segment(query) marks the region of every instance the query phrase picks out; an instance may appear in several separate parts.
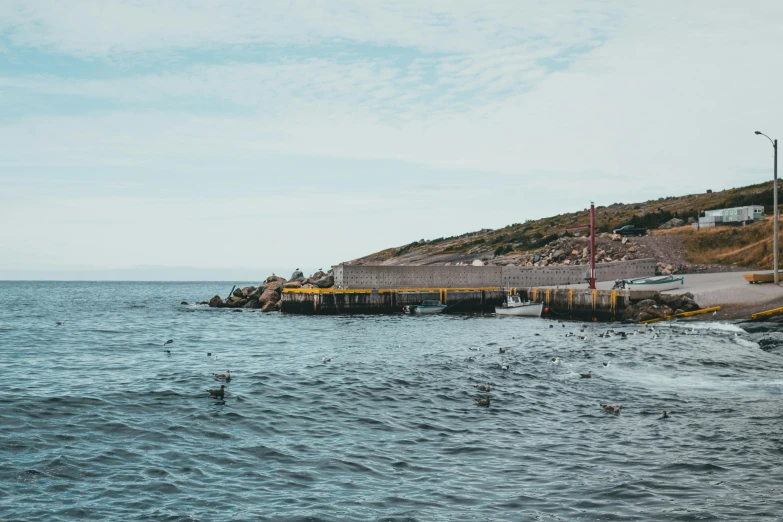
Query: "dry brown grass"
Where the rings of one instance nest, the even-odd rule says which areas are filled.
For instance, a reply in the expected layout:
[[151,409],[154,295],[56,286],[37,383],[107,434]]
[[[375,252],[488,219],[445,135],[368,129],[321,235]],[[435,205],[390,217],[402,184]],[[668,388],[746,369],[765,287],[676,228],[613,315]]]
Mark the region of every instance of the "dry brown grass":
[[744,227],[719,227],[702,229],[698,231],[693,229],[687,230],[673,229],[667,233],[678,233],[682,235],[686,243],[688,261],[701,264],[712,264],[735,265],[746,267],[771,268],[772,262],[772,218]]

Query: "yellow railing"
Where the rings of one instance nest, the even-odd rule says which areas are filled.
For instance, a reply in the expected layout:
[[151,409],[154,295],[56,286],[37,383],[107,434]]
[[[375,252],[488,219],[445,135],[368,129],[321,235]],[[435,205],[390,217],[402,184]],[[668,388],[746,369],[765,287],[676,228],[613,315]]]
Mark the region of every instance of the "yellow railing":
[[777,308],[769,310],[768,310],[752,314],[751,319],[755,320],[763,317],[767,317],[778,313],[783,313],[783,308]]

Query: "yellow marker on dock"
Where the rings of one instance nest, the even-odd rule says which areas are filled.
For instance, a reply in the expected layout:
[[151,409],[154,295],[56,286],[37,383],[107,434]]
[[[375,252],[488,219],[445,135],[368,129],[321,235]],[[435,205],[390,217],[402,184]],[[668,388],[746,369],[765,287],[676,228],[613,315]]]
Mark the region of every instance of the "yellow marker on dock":
[[756,320],[760,318],[766,317],[779,313],[783,313],[783,308],[777,308],[769,310],[760,312],[751,315],[751,319]]
[[687,317],[714,312],[720,311],[722,306],[717,306],[709,308],[677,314],[663,318],[659,318],[642,321],[638,324],[646,324],[658,322],[663,320],[668,321],[676,318]]

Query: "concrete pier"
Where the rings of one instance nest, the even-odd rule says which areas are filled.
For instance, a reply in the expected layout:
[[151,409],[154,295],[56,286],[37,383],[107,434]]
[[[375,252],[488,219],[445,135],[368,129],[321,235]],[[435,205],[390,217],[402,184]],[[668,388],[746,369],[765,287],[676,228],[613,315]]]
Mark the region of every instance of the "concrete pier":
[[[457,288],[435,289],[430,288],[408,289],[357,289],[349,290],[327,289],[285,289],[282,294],[282,313],[319,315],[342,314],[387,314],[402,313],[404,305],[419,304],[425,300],[438,300],[447,305],[446,313],[469,313],[494,312],[494,308],[501,305],[508,292],[496,287],[484,288]],[[605,321],[620,320],[625,309],[631,303],[628,290],[591,290],[536,288],[512,288],[509,292],[519,294],[525,300],[545,303],[546,315],[552,318]]]
[[384,314],[401,313],[406,305],[420,304],[423,300],[438,300],[449,307],[445,312],[462,313],[492,311],[504,301],[506,293],[496,287],[463,289],[459,288],[435,289],[430,288],[408,289],[355,289],[349,290],[327,289],[285,289],[282,294],[282,313],[319,315],[336,314]]

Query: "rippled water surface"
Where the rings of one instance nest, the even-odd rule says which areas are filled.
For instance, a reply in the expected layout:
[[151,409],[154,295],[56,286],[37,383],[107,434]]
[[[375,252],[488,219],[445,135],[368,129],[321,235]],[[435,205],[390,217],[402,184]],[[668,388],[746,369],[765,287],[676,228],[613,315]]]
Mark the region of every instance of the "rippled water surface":
[[[658,326],[658,339],[644,327],[609,325],[629,337],[598,337],[608,326],[576,323],[487,316],[357,316],[309,317],[229,311],[182,304],[229,293],[226,283],[0,283],[0,352],[4,376],[0,415],[0,519],[7,521],[60,520],[709,520],[780,519],[783,512],[783,353],[737,326],[718,322]],[[210,398],[205,390],[220,386],[210,375],[230,368],[234,376],[222,401]],[[492,383],[490,408],[477,406],[475,384]],[[598,403],[622,404],[620,415],[604,414]],[[668,420],[659,420],[663,409],[672,412]],[[579,378],[592,369],[593,379]]]

